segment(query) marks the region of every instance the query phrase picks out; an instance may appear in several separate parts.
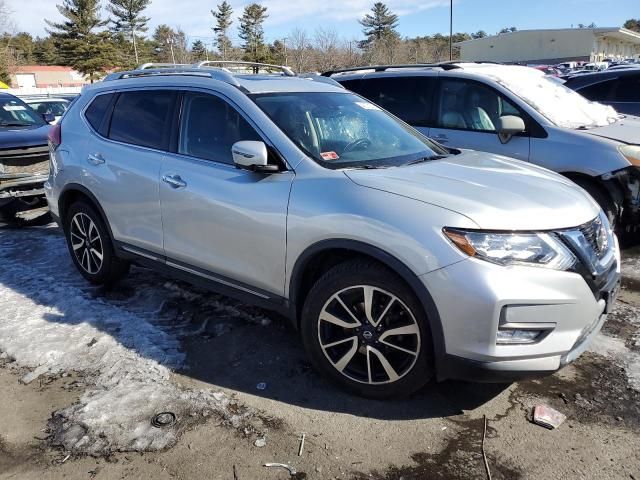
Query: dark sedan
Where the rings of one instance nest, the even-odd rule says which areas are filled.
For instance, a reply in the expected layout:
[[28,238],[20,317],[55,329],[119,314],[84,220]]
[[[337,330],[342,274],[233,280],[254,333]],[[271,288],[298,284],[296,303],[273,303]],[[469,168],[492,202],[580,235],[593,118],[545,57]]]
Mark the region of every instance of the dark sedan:
[[564,85],[576,91],[590,100],[613,106],[618,112],[636,116],[640,116],[640,66],[621,69],[617,69],[588,74],[573,76],[568,78]]

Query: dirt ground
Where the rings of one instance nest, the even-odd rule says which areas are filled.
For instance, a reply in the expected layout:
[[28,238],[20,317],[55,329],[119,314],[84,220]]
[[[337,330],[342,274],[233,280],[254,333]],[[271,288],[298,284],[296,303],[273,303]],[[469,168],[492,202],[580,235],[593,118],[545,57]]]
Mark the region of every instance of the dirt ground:
[[[640,249],[624,251],[624,287],[617,307],[589,352],[550,378],[507,385],[476,384],[450,381],[431,384],[408,400],[371,401],[346,394],[316,374],[307,362],[295,332],[275,315],[161,277],[146,269],[134,268],[127,279],[110,291],[85,288],[74,271],[57,229],[52,227],[26,230],[0,230],[0,289],[7,298],[22,298],[35,304],[16,313],[0,304],[0,324],[14,315],[38,315],[35,307],[58,308],[56,289],[37,298],[16,281],[20,261],[27,277],[58,278],[76,297],[65,306],[64,316],[80,318],[73,328],[102,325],[89,318],[82,320],[86,302],[93,302],[106,312],[126,312],[126,321],[147,322],[178,343],[182,364],[154,383],[191,394],[211,391],[225,399],[223,407],[197,402],[181,392],[182,404],[169,397],[166,407],[177,415],[168,444],[159,450],[120,444],[117,426],[127,429],[138,411],[145,426],[150,420],[142,403],[104,402],[99,416],[101,423],[82,425],[89,435],[103,440],[100,449],[88,453],[59,433],[87,411],[99,386],[99,367],[50,368],[28,383],[25,378],[47,359],[29,364],[20,350],[8,355],[11,345],[0,342],[0,479],[287,479],[487,479],[481,449],[485,417],[488,425],[484,449],[493,479],[640,479],[640,314]],[[558,430],[547,430],[530,422],[532,406],[541,403],[554,407],[568,416]],[[120,335],[128,327],[117,318],[112,329],[102,328],[103,336],[141,357],[145,352]],[[32,333],[35,344],[71,324],[60,321]],[[289,464],[296,472],[262,466],[270,462]],[[87,352],[105,340],[97,336],[87,343]],[[154,409],[162,412],[155,399],[148,398]],[[299,456],[300,440],[304,433],[304,448]],[[163,361],[158,355],[152,359],[162,366]]]

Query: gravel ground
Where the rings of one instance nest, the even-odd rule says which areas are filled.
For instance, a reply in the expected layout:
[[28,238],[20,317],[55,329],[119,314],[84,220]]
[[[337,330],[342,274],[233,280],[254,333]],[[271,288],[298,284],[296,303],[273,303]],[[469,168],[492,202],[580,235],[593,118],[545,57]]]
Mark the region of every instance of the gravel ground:
[[[279,316],[161,277],[146,269],[134,268],[127,279],[111,290],[88,286],[75,271],[57,227],[22,230],[0,229],[0,427],[0,478],[33,479],[206,478],[219,479],[450,479],[487,478],[481,451],[484,417],[488,424],[485,448],[493,479],[585,478],[640,479],[640,248],[623,252],[624,287],[617,307],[589,352],[573,364],[549,378],[509,385],[492,385],[457,382],[430,383],[424,390],[405,400],[378,402],[347,395],[316,374],[307,362],[295,332]],[[531,408],[541,402],[567,414],[567,421],[554,431],[530,423]],[[177,421],[163,429],[150,426],[153,415],[165,411],[174,412]],[[266,462],[286,463],[297,469],[294,476],[283,469],[263,467]],[[304,449],[299,457],[300,438],[304,434]]]

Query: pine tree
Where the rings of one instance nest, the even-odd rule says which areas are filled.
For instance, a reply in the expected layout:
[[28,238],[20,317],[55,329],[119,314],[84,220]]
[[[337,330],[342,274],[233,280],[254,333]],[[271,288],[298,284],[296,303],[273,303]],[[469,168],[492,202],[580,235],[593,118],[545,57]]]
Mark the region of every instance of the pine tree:
[[191,53],[194,61],[201,61],[206,59],[207,57],[206,47],[204,43],[200,40],[196,40],[192,45],[191,49]]
[[239,32],[239,36],[244,42],[242,46],[245,52],[245,59],[249,61],[259,62],[264,61],[268,58],[268,53],[264,41],[264,35],[263,24],[267,17],[266,13],[267,9],[259,4],[253,3],[245,7],[242,17],[239,18],[240,23]]
[[398,25],[398,16],[392,13],[384,3],[380,2],[376,2],[371,9],[372,14],[367,14],[358,22],[364,27],[363,32],[366,37],[366,40],[360,42],[360,47],[366,49],[377,41],[393,38],[399,38],[396,28]]
[[227,60],[227,54],[231,49],[231,42],[228,35],[228,32],[233,22],[231,18],[233,11],[231,5],[225,0],[224,0],[222,4],[217,5],[217,11],[212,10],[211,12],[216,20],[216,26],[212,28],[216,35],[216,39],[215,41],[223,60]]
[[102,20],[99,15],[100,7],[100,0],[63,0],[62,4],[57,5],[58,10],[65,20],[59,23],[47,20],[46,21],[50,28],[49,32],[64,64],[71,66],[79,72],[89,76],[93,80],[96,74],[116,65],[120,62],[116,49],[108,32],[96,30],[106,25],[107,21]]
[[150,19],[141,14],[148,6],[151,0],[109,0],[108,11],[114,15],[112,22],[112,29],[114,33],[120,33],[124,34],[132,40],[134,55],[136,64],[139,64],[139,55],[137,34],[147,32],[147,24]]
[[640,32],[640,19],[629,19],[624,23],[623,28],[625,28],[633,31]]

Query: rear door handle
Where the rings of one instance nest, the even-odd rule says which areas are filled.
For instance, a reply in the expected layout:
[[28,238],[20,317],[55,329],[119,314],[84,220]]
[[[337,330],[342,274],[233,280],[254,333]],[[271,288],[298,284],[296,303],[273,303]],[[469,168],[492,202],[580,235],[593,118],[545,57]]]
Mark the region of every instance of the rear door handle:
[[178,175],[165,175],[162,177],[162,181],[166,183],[171,187],[175,189],[187,187],[187,183]]
[[101,154],[97,153],[98,154],[89,154],[87,158],[87,162],[90,164],[95,165],[105,164],[105,160],[104,158]]

